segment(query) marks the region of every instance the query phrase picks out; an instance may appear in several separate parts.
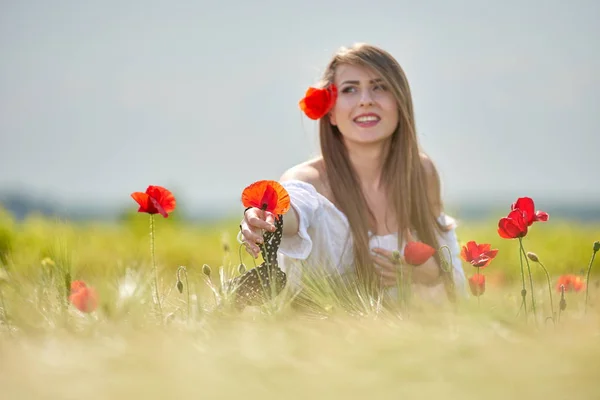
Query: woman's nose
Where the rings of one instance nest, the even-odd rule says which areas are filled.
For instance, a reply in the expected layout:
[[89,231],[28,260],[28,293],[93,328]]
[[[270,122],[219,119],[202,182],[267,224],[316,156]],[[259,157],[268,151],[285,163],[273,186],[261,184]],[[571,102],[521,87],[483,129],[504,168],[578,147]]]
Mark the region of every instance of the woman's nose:
[[369,90],[365,90],[363,91],[362,91],[360,99],[360,106],[369,106],[373,105],[373,100],[371,94]]

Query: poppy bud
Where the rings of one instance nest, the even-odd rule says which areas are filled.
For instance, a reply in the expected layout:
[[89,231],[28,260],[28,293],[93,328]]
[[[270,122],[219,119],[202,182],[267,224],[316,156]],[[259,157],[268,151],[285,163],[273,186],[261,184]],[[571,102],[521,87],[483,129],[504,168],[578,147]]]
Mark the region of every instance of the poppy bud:
[[521,294],[522,297],[526,297],[527,293],[527,290],[526,289],[522,289]]
[[539,262],[539,258],[538,257],[535,253],[529,252],[527,252],[527,257],[531,260],[535,262]]
[[240,265],[239,263],[238,270],[239,274],[242,275],[246,272],[246,268],[244,264],[242,262]]
[[598,252],[600,249],[600,241],[596,241],[595,243],[594,241],[593,249],[594,253]]
[[183,293],[183,284],[181,280],[178,280],[176,284],[177,290],[180,292],[178,293]]
[[560,301],[559,307],[560,305],[560,310],[563,311],[566,309],[566,301],[564,297],[562,297]]
[[209,265],[205,264],[204,264],[202,268],[202,272],[208,277],[210,277],[211,273],[211,269]]

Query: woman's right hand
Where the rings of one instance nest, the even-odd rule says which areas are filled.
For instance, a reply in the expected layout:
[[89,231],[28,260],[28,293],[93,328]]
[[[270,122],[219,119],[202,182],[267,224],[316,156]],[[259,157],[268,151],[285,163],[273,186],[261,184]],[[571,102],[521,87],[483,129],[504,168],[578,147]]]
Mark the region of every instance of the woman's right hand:
[[240,224],[240,228],[242,236],[242,240],[247,252],[255,258],[257,258],[260,253],[259,245],[263,244],[263,232],[266,231],[274,232],[276,229],[275,224],[275,216],[271,213],[255,207],[245,210],[244,217]]

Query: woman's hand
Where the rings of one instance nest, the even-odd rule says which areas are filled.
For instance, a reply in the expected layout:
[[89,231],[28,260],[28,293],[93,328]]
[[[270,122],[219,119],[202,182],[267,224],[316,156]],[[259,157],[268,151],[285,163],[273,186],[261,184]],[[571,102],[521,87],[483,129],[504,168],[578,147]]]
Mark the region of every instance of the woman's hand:
[[245,246],[247,252],[255,258],[257,258],[260,252],[259,244],[260,246],[263,242],[263,232],[266,231],[274,232],[276,229],[274,224],[275,220],[274,214],[254,207],[246,210],[244,214],[244,218],[240,224],[240,228],[242,236],[242,242]]
[[[440,269],[438,264],[434,257],[430,257],[424,264],[414,267],[406,263],[403,257],[393,251],[380,248],[373,248],[371,252],[376,253],[371,257],[376,266],[376,272],[382,279],[383,286],[393,286],[397,285],[398,275],[402,267],[403,277],[411,276],[414,283],[433,284],[439,280],[440,274]],[[406,241],[415,241],[410,232],[406,236]]]
[[382,283],[385,287],[396,286],[398,283],[399,274],[401,268],[404,277],[408,276],[410,266],[405,264],[404,259],[396,252],[380,248],[373,248],[372,251],[373,252],[372,259],[376,266],[374,271],[381,277]]

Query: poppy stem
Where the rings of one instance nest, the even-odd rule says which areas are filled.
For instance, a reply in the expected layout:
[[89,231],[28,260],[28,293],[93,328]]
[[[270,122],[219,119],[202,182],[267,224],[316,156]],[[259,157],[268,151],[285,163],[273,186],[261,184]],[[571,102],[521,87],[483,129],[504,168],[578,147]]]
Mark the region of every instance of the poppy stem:
[[185,283],[187,295],[187,320],[189,324],[190,316],[190,296],[188,278],[187,270],[185,266],[180,266],[177,271],[177,277],[178,281],[182,281],[180,276],[182,271],[184,273]]
[[161,303],[159,293],[159,289],[158,270],[156,265],[155,256],[155,245],[154,240],[155,242],[154,223],[154,215],[150,213],[150,245],[152,266],[153,266],[155,285],[154,283],[155,291],[155,303],[158,307],[159,314],[161,322],[163,320],[163,316]]
[[531,271],[531,270],[528,257],[526,255],[522,242],[522,238],[519,238],[520,247],[521,251],[521,260],[524,256],[527,266],[530,284],[531,293],[532,305],[533,315],[535,324],[537,325],[537,320],[536,311],[535,300],[533,282]]
[[2,316],[5,323],[9,332],[11,331],[11,328],[9,320],[4,297],[4,296],[0,287],[0,304],[2,307]]
[[[522,304],[524,311],[526,323],[527,323],[528,319],[527,305],[526,302],[526,296],[525,281],[523,263],[523,255],[521,251],[519,251],[520,257],[520,263],[522,282],[522,289],[521,293],[522,299]],[[521,242],[522,238],[519,238],[520,246],[521,249],[522,247]]]
[[[450,294],[451,292],[453,297],[456,294],[455,287],[453,272],[454,271],[453,264],[452,255],[451,251],[447,245],[440,246],[439,252],[442,271],[446,276],[445,283],[446,287],[448,281],[450,284]],[[441,250],[444,249],[448,252],[448,257],[449,263],[441,254]]]
[[555,318],[555,314],[554,310],[552,293],[551,282],[549,274],[547,270],[540,260],[537,261],[537,262],[545,272],[547,279],[550,300],[551,310],[552,320],[555,325],[556,325]]
[[[478,304],[478,308],[480,308],[481,286],[479,285],[477,286],[478,294],[477,298]],[[479,283],[481,278],[480,271],[480,267],[477,267],[478,283]]]
[[584,314],[587,313],[588,296],[589,288],[589,280],[591,268],[594,261],[597,250],[596,246],[597,241],[594,245],[594,250],[590,261],[588,267],[586,279],[586,294],[585,299]]

